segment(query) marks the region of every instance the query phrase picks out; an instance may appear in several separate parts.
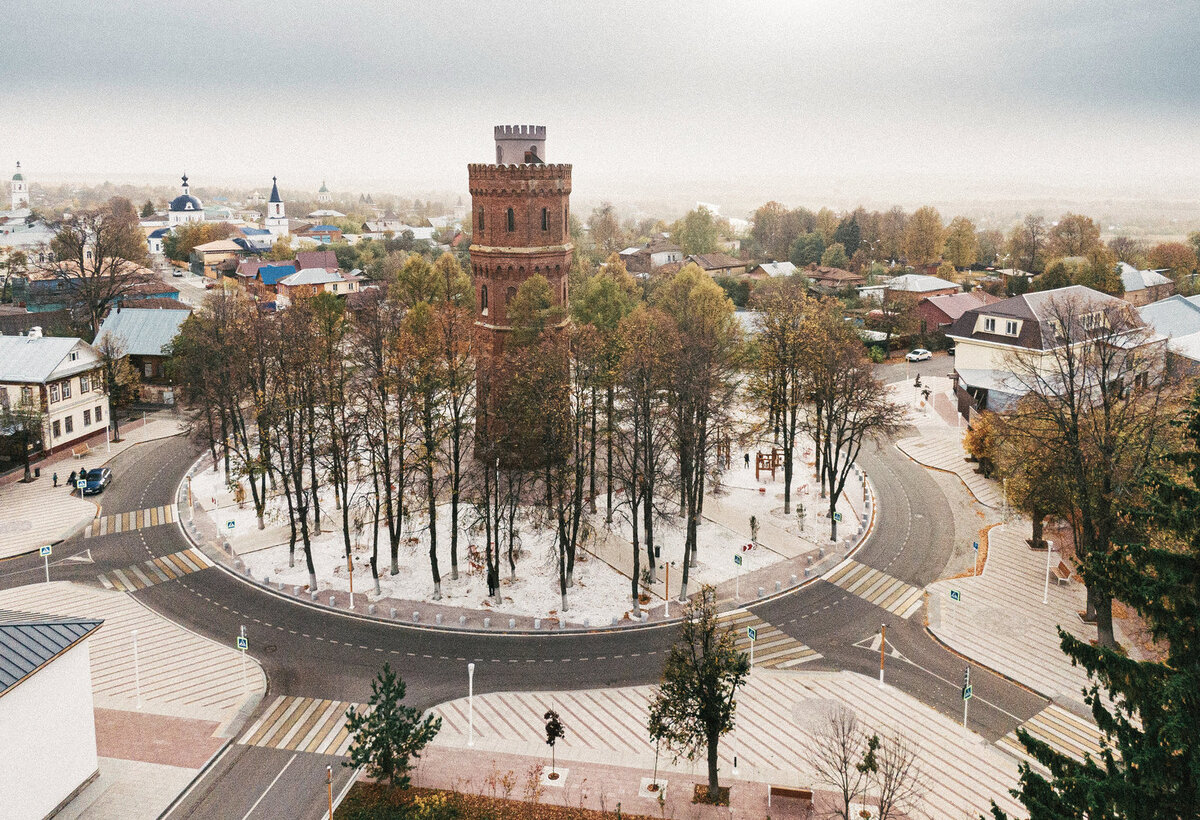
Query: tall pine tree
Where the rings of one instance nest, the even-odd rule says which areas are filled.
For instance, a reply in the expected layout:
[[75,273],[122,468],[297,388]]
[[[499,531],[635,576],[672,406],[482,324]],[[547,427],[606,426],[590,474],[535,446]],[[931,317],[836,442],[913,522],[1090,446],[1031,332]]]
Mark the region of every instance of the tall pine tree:
[[[1120,651],[1091,645],[1059,629],[1063,651],[1095,681],[1086,699],[1106,740],[1102,758],[1080,763],[1018,729],[1018,736],[1031,755],[1049,769],[1049,778],[1022,764],[1020,787],[1012,793],[1025,804],[1033,820],[1086,817],[1090,820],[1158,820],[1200,817],[1200,394],[1198,390],[1186,415],[1181,445],[1145,478],[1139,503],[1122,517],[1124,532],[1109,556],[1085,570],[1123,602],[1137,610],[1166,654],[1162,661],[1135,661]],[[1006,815],[993,805],[993,814],[998,820]],[[1111,708],[1099,693],[1106,690]]]

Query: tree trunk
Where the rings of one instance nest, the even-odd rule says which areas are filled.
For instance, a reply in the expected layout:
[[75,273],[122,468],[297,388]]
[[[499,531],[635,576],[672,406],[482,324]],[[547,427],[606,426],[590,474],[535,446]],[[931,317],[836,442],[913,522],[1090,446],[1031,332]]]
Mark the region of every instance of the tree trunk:
[[[607,390],[606,403],[606,523],[611,524],[613,519],[613,422],[615,388],[610,385]],[[637,449],[635,444],[634,450],[636,454]]]
[[713,803],[717,801],[719,794],[718,767],[719,732],[710,731],[708,735],[707,746],[708,792],[708,800]]

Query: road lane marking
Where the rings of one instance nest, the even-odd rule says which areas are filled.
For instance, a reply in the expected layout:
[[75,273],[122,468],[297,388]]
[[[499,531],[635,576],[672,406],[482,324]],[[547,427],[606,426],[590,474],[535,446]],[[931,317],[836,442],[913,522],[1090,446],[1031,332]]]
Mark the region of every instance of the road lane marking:
[[243,817],[242,820],[247,820],[282,776],[287,769],[299,754],[293,754],[292,756],[271,782],[263,793],[259,797]]

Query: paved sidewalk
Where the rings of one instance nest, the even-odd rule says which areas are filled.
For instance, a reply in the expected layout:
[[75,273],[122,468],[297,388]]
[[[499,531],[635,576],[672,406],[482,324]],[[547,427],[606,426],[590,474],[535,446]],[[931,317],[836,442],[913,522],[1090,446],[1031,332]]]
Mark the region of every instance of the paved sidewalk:
[[[917,749],[920,766],[928,782],[923,809],[929,816],[941,818],[973,817],[987,812],[992,799],[1016,817],[1024,814],[1007,793],[1018,777],[1016,760],[954,722],[891,686],[880,688],[874,679],[851,673],[773,671],[756,666],[738,701],[738,730],[721,745],[722,782],[734,786],[734,804],[728,814],[694,814],[698,817],[764,818],[766,811],[766,784],[807,788],[818,786],[810,761],[826,716],[839,704],[854,710],[866,730],[901,733]],[[457,764],[448,771],[436,765],[436,756],[423,763],[418,783],[450,787],[484,778],[492,757],[509,756],[520,761],[502,765],[523,773],[531,763],[547,760],[542,714],[550,707],[559,711],[568,735],[556,746],[559,765],[569,769],[565,784],[575,804],[583,780],[587,778],[588,804],[598,807],[602,792],[610,809],[618,795],[628,795],[653,771],[655,754],[645,729],[651,686],[569,692],[491,694],[474,698],[474,747],[468,747],[468,705],[465,697],[436,707],[444,722],[433,749],[453,750]],[[705,776],[704,761],[672,763],[668,755],[661,755],[658,769],[669,782],[701,782]],[[623,811],[657,813],[656,803],[648,798],[623,799]],[[738,775],[732,775],[733,755],[739,756]],[[678,806],[690,813],[675,816],[693,816],[689,801]]]
[[[139,420],[122,428],[122,440],[106,446],[102,435],[89,455],[79,459],[72,458],[70,451],[60,453],[35,465],[41,470],[41,477],[27,484],[12,479],[0,487],[0,559],[36,550],[41,546],[64,540],[83,530],[100,514],[103,496],[77,497],[66,485],[71,472],[104,466],[125,450],[144,442],[177,435],[183,432],[180,419],[169,413],[149,416],[146,424]],[[57,472],[59,479],[59,488],[53,486],[52,475]]]
[[[201,767],[235,732],[266,689],[266,677],[257,662],[247,658],[244,683],[241,656],[231,645],[221,646],[162,618],[127,595],[67,582],[52,582],[0,591],[0,609],[103,618],[105,624],[90,640],[91,673],[101,775],[57,816],[71,818],[156,818]],[[136,663],[133,640],[134,629],[137,633]]]

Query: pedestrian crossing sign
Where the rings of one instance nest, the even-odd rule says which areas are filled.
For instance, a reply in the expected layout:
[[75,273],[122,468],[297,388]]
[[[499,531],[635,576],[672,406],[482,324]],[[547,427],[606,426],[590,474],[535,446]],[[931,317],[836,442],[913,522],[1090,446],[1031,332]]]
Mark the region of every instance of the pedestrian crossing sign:
[[961,593],[957,590],[950,590],[950,596],[951,600],[956,601],[961,601]]
[[742,556],[739,554],[735,554],[734,558],[734,562],[736,566],[741,566],[743,562]]
[[76,481],[76,487],[81,490],[86,489],[87,483],[85,479],[80,479]]
[[231,530],[235,528],[235,521],[231,519],[226,521],[226,528]]
[[756,641],[757,637],[757,631],[755,627],[747,627],[747,633],[748,639],[752,642]]
[[973,545],[973,549],[977,551],[979,550],[979,542],[974,540]]
[[964,701],[971,699],[973,695],[973,689],[972,685],[968,684],[962,688],[962,697]]
[[242,635],[237,638],[237,648],[240,650],[248,650],[248,639]]
[[842,522],[842,513],[835,511],[833,515],[833,520],[836,522]]
[[41,547],[40,546],[39,555],[43,557],[47,557],[51,555],[52,551],[52,547],[50,545],[46,545]]

